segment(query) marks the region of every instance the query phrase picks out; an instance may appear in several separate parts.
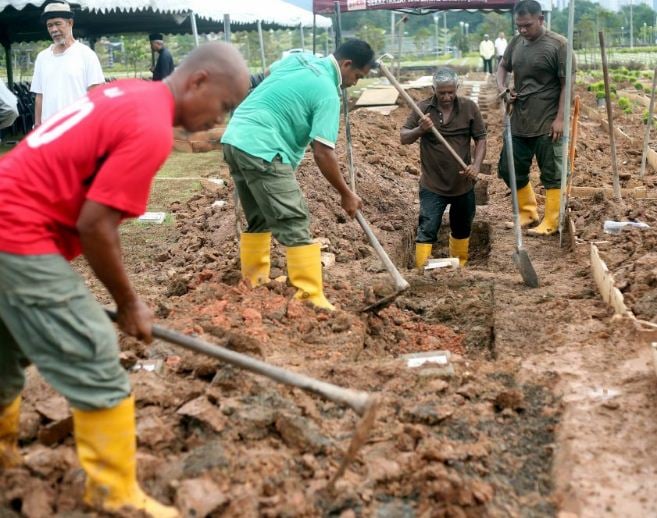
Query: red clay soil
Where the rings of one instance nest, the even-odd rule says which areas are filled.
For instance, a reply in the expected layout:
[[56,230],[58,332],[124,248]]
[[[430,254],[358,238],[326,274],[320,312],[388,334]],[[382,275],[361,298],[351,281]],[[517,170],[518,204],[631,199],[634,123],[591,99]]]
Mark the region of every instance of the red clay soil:
[[[490,179],[490,204],[478,207],[469,269],[421,274],[411,269],[417,211],[418,147],[399,145],[398,132],[408,113],[404,106],[388,117],[361,110],[352,113],[358,191],[365,201],[364,214],[412,287],[379,315],[360,313],[361,306],[390,292],[390,281],[358,225],[345,217],[331,188],[307,156],[297,173],[313,216],[312,230],[337,262],[325,271],[326,295],[339,309],[331,314],[292,299],[295,290],[279,279],[253,290],[240,280],[231,191],[205,192],[171,206],[177,226],[173,242],[163,242],[145,255],[126,249],[127,264],[162,325],[338,385],[379,394],[382,402],[371,436],[332,493],[325,490],[348,445],[358,418],[352,410],[160,341],[148,346],[122,336],[122,360],[130,371],[138,406],[139,476],[144,488],[163,502],[174,503],[188,516],[284,516],[397,517],[554,516],[561,510],[580,516],[646,516],[656,512],[655,482],[636,483],[643,465],[655,465],[648,440],[636,440],[624,465],[619,443],[630,432],[640,437],[656,436],[647,416],[656,409],[653,371],[643,363],[633,365],[631,380],[618,374],[622,360],[642,354],[630,328],[619,327],[592,287],[585,245],[568,252],[559,248],[557,238],[527,242],[542,285],[539,289],[527,290],[511,260],[513,237],[504,224],[510,218],[508,191],[500,180]],[[0,474],[0,516],[101,516],[78,503],[84,478],[75,458],[66,404],[31,370],[21,422],[21,443],[26,465]],[[602,235],[602,217],[636,217],[653,225],[654,210],[648,202],[621,205],[599,197],[571,202],[581,242],[608,240],[608,249],[623,248],[612,268],[630,261],[633,266],[621,278],[634,308],[647,320],[655,317],[654,307],[645,300],[657,278],[644,267],[654,232],[634,231],[616,236]],[[450,350],[454,372],[410,369],[400,355],[433,350]],[[603,171],[607,165],[591,146],[593,126],[580,134],[579,183],[596,185],[592,162]],[[497,162],[501,139],[497,108],[489,109],[489,162]],[[272,279],[286,274],[283,249],[274,245]],[[596,390],[622,378],[622,394],[595,399]],[[134,366],[161,359],[160,372],[135,371]],[[433,257],[446,256],[446,233],[443,229]],[[615,470],[623,476],[602,480],[602,474]],[[218,198],[228,201],[224,208],[210,206]],[[631,503],[640,514],[623,514]],[[346,163],[342,143],[337,149],[342,163]],[[102,301],[108,297],[92,283]]]

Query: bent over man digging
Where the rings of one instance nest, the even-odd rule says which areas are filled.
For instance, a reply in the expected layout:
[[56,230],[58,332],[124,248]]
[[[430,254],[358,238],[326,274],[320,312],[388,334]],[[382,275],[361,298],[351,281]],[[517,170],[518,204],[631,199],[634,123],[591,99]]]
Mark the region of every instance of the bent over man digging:
[[314,159],[322,174],[340,194],[342,207],[352,218],[362,204],[360,198],[350,190],[342,177],[334,150],[338,135],[340,106],[339,89],[349,87],[368,74],[373,62],[374,53],[366,42],[354,39],[345,42],[331,55],[325,58],[317,58],[309,54],[294,54],[271,65],[270,74],[236,110],[222,139],[225,159],[229,166],[248,224],[240,239],[241,276],[255,286],[268,282],[270,270],[270,247],[272,235],[287,248],[287,269],[290,282],[298,289],[296,297],[307,300],[319,308],[334,309],[324,295],[319,243],[313,243],[310,234],[308,209],[294,173],[309,143],[311,142]]
[[173,147],[172,126],[179,125],[190,131],[208,130],[245,97],[249,84],[248,69],[237,51],[228,45],[215,43],[198,47],[165,82],[117,81],[97,89],[49,119],[0,161],[0,470],[22,462],[17,445],[21,392],[25,384],[24,369],[31,361],[50,385],[67,398],[73,409],[75,442],[79,461],[86,473],[85,502],[112,511],[128,505],[158,518],[178,517],[177,511],[146,496],[137,484],[136,463],[135,405],[127,375],[119,363],[117,339],[112,323],[68,262],[81,253],[117,303],[118,324],[125,333],[150,342],[153,314],[135,292],[122,263],[118,227],[122,220],[145,212],[151,181]]
[[[514,8],[515,21],[519,34],[513,38],[506,49],[497,71],[497,85],[500,93],[505,92],[508,73],[513,72],[513,85],[506,97],[507,102],[512,103],[511,122],[513,153],[518,190],[518,200],[521,226],[534,225],[539,220],[535,195],[529,180],[530,165],[535,156],[538,164],[541,182],[546,190],[544,218],[538,226],[527,231],[531,235],[551,235],[557,232],[560,206],[560,190],[562,170],[564,116],[567,39],[546,29],[540,3],[535,0],[521,0]],[[498,169],[501,176],[509,186],[509,172],[505,145],[500,156]]]
[[[486,154],[486,129],[480,112],[476,104],[470,99],[457,96],[458,76],[452,69],[445,67],[437,70],[433,78],[433,96],[419,103],[418,107],[425,114],[422,118],[413,111],[408,118],[400,133],[402,144],[410,145],[420,139],[421,176],[419,189],[420,205],[419,221],[416,240],[416,268],[422,268],[431,255],[432,245],[436,242],[443,215],[448,205],[450,206],[449,219],[450,224],[449,255],[458,258],[462,267],[468,260],[469,241],[475,210],[474,180],[480,169]],[[464,172],[447,148],[431,133],[434,126],[468,166]],[[471,145],[473,139],[475,144],[474,159],[471,164]]]

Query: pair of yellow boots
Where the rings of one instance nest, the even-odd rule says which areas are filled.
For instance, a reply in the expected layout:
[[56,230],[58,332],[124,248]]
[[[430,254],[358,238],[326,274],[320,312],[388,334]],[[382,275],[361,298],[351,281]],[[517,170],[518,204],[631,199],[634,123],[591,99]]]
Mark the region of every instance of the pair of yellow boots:
[[[449,240],[449,256],[458,258],[460,266],[463,267],[467,264],[468,258],[469,242],[470,238],[456,239],[450,235]],[[416,268],[420,269],[424,267],[431,255],[432,247],[432,243],[416,243]]]
[[[558,230],[560,206],[560,189],[546,189],[546,193],[544,217],[540,224],[533,228],[527,230],[527,235],[538,236],[547,236],[555,234]],[[532,187],[529,182],[526,186],[518,190],[518,201],[521,227],[525,227],[539,221],[536,198]]]
[[[287,269],[290,283],[298,289],[295,298],[309,301],[318,307],[334,311],[334,306],[327,300],[323,292],[321,253],[321,246],[318,242],[312,244],[286,248]],[[249,280],[253,287],[269,282],[270,263],[271,231],[263,233],[242,233],[240,240],[240,258],[242,277]]]
[[[163,505],[146,495],[139,486],[136,475],[136,436],[134,398],[131,396],[112,408],[92,411],[73,410],[75,443],[79,460],[87,476],[84,499],[86,503],[111,511],[117,511],[121,508],[127,506],[143,511],[155,518],[175,518],[181,516],[175,508]],[[17,466],[22,462],[18,446],[20,404],[21,400],[18,396],[11,404],[0,408],[0,470]]]

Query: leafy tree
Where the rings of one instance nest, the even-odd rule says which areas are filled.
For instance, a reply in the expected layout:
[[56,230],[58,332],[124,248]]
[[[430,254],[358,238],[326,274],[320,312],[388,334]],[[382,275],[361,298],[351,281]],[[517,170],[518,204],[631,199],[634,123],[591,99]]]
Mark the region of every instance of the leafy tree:
[[362,25],[356,33],[356,37],[365,41],[368,42],[376,54],[380,54],[385,49],[385,30],[376,26],[370,25]]
[[427,27],[422,27],[416,31],[413,37],[415,46],[417,51],[419,55],[424,55],[426,47],[432,36],[431,32]]

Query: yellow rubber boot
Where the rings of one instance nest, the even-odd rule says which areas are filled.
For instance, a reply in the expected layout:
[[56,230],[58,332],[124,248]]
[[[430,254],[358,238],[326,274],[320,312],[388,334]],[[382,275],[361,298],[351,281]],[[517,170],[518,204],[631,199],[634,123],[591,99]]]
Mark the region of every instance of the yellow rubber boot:
[[468,258],[469,242],[470,238],[460,239],[455,239],[450,234],[449,241],[449,253],[450,257],[455,257],[459,259],[459,263],[462,268],[467,264]]
[[322,270],[320,244],[318,243],[287,248],[287,266],[289,279],[292,285],[298,288],[295,298],[303,300],[308,300],[318,307],[330,310],[335,310],[334,306],[327,300],[323,292]]
[[415,264],[417,269],[422,269],[425,265],[431,255],[432,249],[432,243],[416,243],[416,255]]
[[524,188],[517,190],[520,221],[521,227],[525,227],[539,221],[539,218],[537,208],[537,203],[531,183],[528,183]]
[[256,287],[269,281],[270,267],[271,232],[265,232],[263,233],[241,233],[240,240],[240,259],[242,278],[250,281],[252,286]]
[[547,189],[546,194],[544,218],[538,226],[527,231],[528,234],[534,236],[547,236],[555,234],[558,230],[558,225],[560,206],[560,189]]
[[79,460],[87,476],[84,499],[86,503],[111,511],[115,511],[127,505],[139,510],[144,511],[154,518],[177,518],[181,515],[174,508],[163,505],[147,496],[139,487],[136,476],[136,439],[134,397],[130,396],[113,408],[91,411],[73,410],[75,440]]
[[8,405],[0,408],[0,469],[6,469],[20,465],[22,460],[18,446],[18,442],[21,398],[20,396]]

